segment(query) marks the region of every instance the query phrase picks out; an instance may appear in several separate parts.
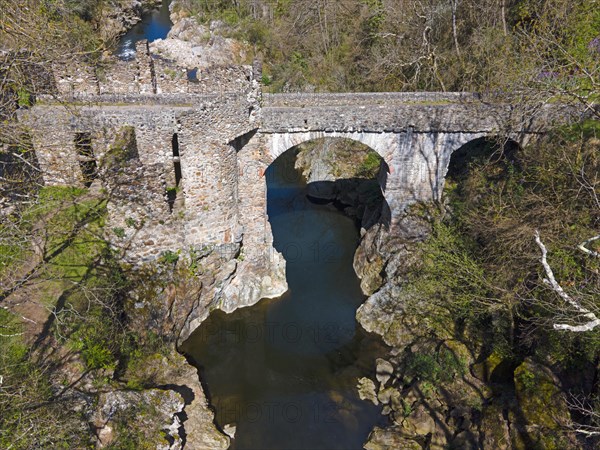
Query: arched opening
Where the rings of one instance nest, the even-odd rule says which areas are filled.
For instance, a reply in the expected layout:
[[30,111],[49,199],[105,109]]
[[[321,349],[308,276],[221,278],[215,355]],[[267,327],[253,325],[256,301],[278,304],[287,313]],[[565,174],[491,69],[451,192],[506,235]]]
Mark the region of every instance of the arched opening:
[[276,159],[265,172],[268,190],[272,184],[293,184],[305,182],[304,194],[313,204],[334,206],[356,222],[359,227],[366,230],[378,223],[387,223],[389,219],[389,208],[383,195],[389,167],[382,157],[375,151],[363,143],[351,139],[337,138],[319,138],[304,142],[287,150]]
[[510,139],[502,139],[498,137],[484,137],[470,141],[453,152],[450,159],[445,179],[443,199],[451,206],[457,207],[466,202],[477,201],[476,196],[479,189],[489,185],[504,182],[509,178],[506,176],[519,170],[518,154],[520,147],[518,143]]

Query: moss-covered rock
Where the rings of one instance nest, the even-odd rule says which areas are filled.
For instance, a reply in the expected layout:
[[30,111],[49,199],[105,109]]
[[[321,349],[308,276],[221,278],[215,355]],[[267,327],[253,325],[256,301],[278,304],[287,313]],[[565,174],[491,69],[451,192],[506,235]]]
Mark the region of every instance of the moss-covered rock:
[[515,424],[511,429],[511,437],[514,449],[560,449],[575,448],[563,431],[563,427],[569,422],[569,413],[564,395],[559,382],[557,378],[550,369],[527,358],[523,363],[518,366],[514,373],[515,392],[519,405],[510,413],[510,421]]
[[503,415],[503,404],[496,402],[492,402],[484,408],[480,427],[481,439],[481,445],[484,450],[506,450],[511,448],[511,443],[510,432],[508,424]]
[[496,352],[492,352],[488,357],[479,362],[475,363],[471,366],[471,373],[477,378],[482,381],[487,382],[491,381],[492,375],[497,367],[500,365],[503,359],[501,355]]

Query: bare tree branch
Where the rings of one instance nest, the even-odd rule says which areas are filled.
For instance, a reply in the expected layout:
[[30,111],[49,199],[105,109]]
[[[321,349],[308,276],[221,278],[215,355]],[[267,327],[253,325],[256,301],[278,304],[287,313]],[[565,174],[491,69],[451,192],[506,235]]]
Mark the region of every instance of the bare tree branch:
[[599,258],[600,258],[600,253],[593,250],[588,249],[586,246],[590,244],[592,242],[596,240],[600,239],[600,235],[598,235],[588,239],[580,244],[579,243],[578,249],[587,254],[594,257]]
[[575,299],[568,295],[556,280],[552,270],[547,261],[547,250],[540,238],[538,230],[535,231],[535,240],[542,253],[541,262],[544,268],[547,277],[542,281],[551,286],[552,290],[556,292],[562,299],[582,315],[582,316],[589,321],[581,325],[557,324],[553,324],[553,328],[556,330],[565,330],[575,332],[584,332],[592,330],[600,325],[600,319],[592,312],[585,308]]

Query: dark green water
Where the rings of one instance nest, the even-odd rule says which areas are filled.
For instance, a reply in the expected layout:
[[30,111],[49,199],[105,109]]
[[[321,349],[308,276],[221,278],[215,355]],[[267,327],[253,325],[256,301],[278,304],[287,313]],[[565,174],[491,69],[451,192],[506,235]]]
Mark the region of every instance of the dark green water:
[[351,264],[359,236],[354,222],[331,206],[313,204],[305,199],[306,183],[293,168],[295,153],[289,150],[272,164],[267,172],[269,220],[273,229],[275,247],[286,257],[289,291],[279,299],[263,300],[253,307],[242,309],[228,315],[221,312],[214,312],[189,339],[183,349],[200,369],[201,377],[215,411],[218,426],[235,423],[237,430],[231,449],[360,449],[374,425],[382,422],[380,408],[359,399],[356,390],[357,379],[362,376],[372,376],[375,357],[384,350],[379,340],[367,335],[355,321],[355,309],[365,300]]

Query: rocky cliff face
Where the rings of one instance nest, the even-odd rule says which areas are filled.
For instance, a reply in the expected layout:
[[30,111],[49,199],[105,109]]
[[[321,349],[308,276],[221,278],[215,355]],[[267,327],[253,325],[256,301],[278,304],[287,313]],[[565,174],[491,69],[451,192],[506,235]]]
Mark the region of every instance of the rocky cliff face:
[[385,203],[378,180],[378,174],[383,168],[384,164],[379,156],[369,148],[356,142],[345,139],[333,140],[326,139],[304,143],[299,146],[296,162],[296,168],[301,170],[308,183],[307,190],[310,199],[320,203],[333,203],[347,215],[353,218],[361,228],[363,233],[370,228],[380,222]]
[[208,26],[198,24],[194,19],[186,17],[177,19],[177,15],[172,15],[174,24],[166,39],[159,39],[151,43],[150,48],[153,53],[160,56],[174,61],[183,67],[194,68],[201,70],[216,66],[223,66],[243,63],[246,59],[248,51],[246,45],[236,40],[222,36],[221,32],[224,26],[222,22],[214,21]]
[[549,367],[528,359],[512,368],[496,353],[486,356],[482,341],[459,328],[454,320],[433,319],[427,310],[426,299],[417,297],[408,284],[413,271],[418,271],[422,260],[420,243],[432,232],[425,212],[416,207],[406,213],[396,234],[390,235],[384,227],[374,227],[366,232],[355,255],[354,267],[362,280],[363,289],[370,296],[357,312],[357,320],[367,331],[379,334],[391,348],[388,358],[376,361],[376,380],[362,379],[358,387],[361,397],[384,405],[383,414],[388,415],[392,425],[384,429],[374,428],[365,447],[370,450],[394,448],[437,449],[450,448],[475,449],[578,448],[572,436],[560,430],[569,419],[569,412],[558,380]]

